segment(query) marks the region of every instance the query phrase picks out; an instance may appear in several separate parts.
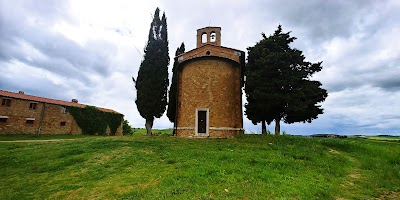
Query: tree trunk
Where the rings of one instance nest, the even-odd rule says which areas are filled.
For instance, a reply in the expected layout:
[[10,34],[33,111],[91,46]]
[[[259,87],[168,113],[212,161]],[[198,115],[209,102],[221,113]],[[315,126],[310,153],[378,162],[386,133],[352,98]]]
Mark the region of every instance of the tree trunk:
[[280,135],[280,118],[276,118],[275,121],[275,135]]
[[146,131],[148,136],[152,135],[151,129],[152,129],[154,118],[150,118],[152,119],[146,119],[146,125],[145,123]]
[[174,127],[173,129],[172,136],[175,136],[176,135],[176,131]]
[[265,120],[262,120],[262,134],[266,134],[266,127]]

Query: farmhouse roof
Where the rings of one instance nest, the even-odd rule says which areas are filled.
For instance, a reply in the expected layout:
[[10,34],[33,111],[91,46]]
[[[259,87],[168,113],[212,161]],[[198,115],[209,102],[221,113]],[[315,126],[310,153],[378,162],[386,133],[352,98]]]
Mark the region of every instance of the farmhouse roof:
[[[24,92],[20,91],[17,93],[1,90],[0,91],[0,96],[8,97],[13,98],[38,102],[48,103],[51,104],[64,106],[79,107],[83,108],[84,107],[89,105],[84,104],[80,104],[76,99],[72,99],[72,101],[71,102],[67,101],[53,99],[42,97],[30,95],[25,94]],[[99,109],[105,112],[110,112],[119,113],[115,111],[114,110],[105,108],[97,107]]]

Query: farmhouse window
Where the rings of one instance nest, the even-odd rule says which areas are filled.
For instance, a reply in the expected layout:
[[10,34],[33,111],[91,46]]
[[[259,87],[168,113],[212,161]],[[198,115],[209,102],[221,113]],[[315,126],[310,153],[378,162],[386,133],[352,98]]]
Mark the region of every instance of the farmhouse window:
[[65,121],[61,121],[63,122],[60,122],[60,126],[66,126],[66,122]]
[[3,98],[2,101],[2,106],[10,107],[11,103],[11,99],[9,99]]
[[26,124],[31,125],[33,125],[35,120],[35,118],[26,118]]
[[36,110],[37,104],[38,103],[33,102],[31,103],[30,104],[29,109],[32,110]]
[[64,114],[68,111],[67,110],[66,107],[61,107],[61,113]]
[[7,116],[0,116],[0,123],[6,123],[9,117]]

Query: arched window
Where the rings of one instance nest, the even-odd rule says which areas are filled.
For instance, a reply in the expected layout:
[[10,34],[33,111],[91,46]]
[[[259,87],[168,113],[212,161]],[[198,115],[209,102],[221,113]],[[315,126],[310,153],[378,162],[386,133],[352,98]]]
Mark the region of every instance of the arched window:
[[202,43],[207,43],[207,33],[203,32],[202,35],[202,41],[201,39]]
[[216,33],[215,32],[211,32],[210,37],[210,42],[216,42]]

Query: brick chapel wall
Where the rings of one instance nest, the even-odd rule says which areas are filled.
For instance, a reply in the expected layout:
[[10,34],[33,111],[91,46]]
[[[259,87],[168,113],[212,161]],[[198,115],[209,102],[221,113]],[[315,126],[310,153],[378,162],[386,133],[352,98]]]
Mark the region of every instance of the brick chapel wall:
[[[196,108],[209,108],[209,125],[210,129],[215,128],[242,128],[241,82],[240,67],[236,62],[216,57],[203,57],[186,62],[182,67],[179,75],[178,106],[178,121],[177,126],[185,129],[177,130],[177,137],[186,137],[195,135],[195,124]],[[209,130],[209,137],[229,137],[240,133],[240,131],[231,131]]]
[[[49,104],[40,102],[36,102],[36,109],[30,109],[29,106],[33,101],[17,99],[13,98],[6,98],[11,99],[11,103],[10,107],[0,106],[0,116],[8,116],[7,122],[0,122],[0,134],[81,134],[81,129],[77,125],[75,121],[72,116],[68,113],[63,114],[61,111],[62,106],[60,105]],[[35,119],[33,124],[27,124],[26,122],[27,118]],[[42,115],[43,115],[42,126],[41,130],[39,131]],[[61,122],[65,122],[65,126],[61,126]],[[44,115],[42,112],[44,106]],[[5,97],[0,97],[1,99]]]

